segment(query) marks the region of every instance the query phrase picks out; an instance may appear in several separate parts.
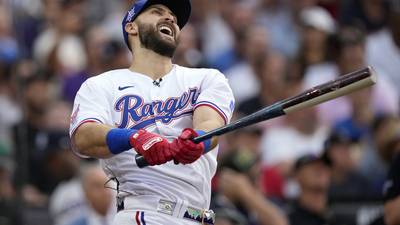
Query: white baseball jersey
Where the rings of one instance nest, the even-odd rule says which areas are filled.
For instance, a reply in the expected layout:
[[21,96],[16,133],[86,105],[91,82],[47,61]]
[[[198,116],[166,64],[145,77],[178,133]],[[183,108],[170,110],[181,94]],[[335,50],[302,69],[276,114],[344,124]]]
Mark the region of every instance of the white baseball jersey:
[[[234,108],[234,100],[232,92],[224,75],[213,69],[194,69],[173,65],[172,70],[162,78],[161,82],[154,84],[153,80],[148,76],[125,69],[113,70],[91,78],[83,83],[75,99],[73,112],[71,117],[70,136],[82,124],[86,122],[96,122],[114,126],[119,128],[144,129],[161,135],[170,140],[179,136],[182,130],[187,127],[192,128],[192,116],[195,109],[200,106],[209,106],[218,112],[228,124]],[[127,193],[135,195],[156,195],[165,199],[175,201],[179,199],[186,200],[192,205],[203,208],[208,208],[210,203],[211,187],[210,182],[216,171],[216,163],[217,149],[212,150],[193,163],[186,165],[176,165],[172,162],[157,166],[150,166],[142,169],[137,167],[135,160],[136,151],[132,149],[107,159],[101,160],[103,168],[107,175],[118,179],[122,193]]]

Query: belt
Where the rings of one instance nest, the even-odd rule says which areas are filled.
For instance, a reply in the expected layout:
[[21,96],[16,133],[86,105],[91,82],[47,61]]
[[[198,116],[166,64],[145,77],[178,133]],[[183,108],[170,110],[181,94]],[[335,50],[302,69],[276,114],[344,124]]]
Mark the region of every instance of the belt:
[[134,209],[154,211],[177,217],[199,222],[199,223],[209,225],[213,225],[215,221],[215,213],[211,210],[201,209],[188,205],[186,201],[180,200],[176,202],[159,198],[154,196],[128,196],[122,199],[121,198],[117,199],[117,205],[118,211],[126,209]]

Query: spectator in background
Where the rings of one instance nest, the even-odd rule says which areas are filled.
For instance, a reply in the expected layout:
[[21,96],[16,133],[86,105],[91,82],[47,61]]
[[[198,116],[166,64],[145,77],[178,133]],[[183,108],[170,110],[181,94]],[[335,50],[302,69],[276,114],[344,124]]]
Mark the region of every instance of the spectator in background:
[[41,177],[40,172],[44,170],[44,151],[46,147],[47,137],[46,133],[44,132],[46,123],[45,118],[45,114],[52,99],[50,95],[50,84],[47,80],[36,75],[31,75],[31,77],[25,79],[22,89],[24,90],[23,97],[23,105],[21,106],[24,110],[24,117],[22,121],[16,125],[13,131],[14,137],[15,154],[14,157],[17,166],[15,176],[17,188],[24,188],[29,195],[28,199],[36,199],[31,203],[41,205],[45,203],[45,197],[39,192],[38,187],[40,185],[37,179]]
[[258,6],[256,10],[256,21],[263,26],[270,35],[270,43],[272,50],[276,51],[288,58],[293,59],[298,52],[300,43],[300,34],[298,25],[296,20],[294,17],[291,4],[295,4],[299,1],[294,1],[290,2],[281,0],[260,0]]
[[399,117],[395,116],[386,115],[381,117],[379,121],[379,126],[377,126],[378,134],[376,138],[377,140],[378,149],[379,154],[384,161],[388,164],[390,164],[390,167],[388,171],[386,181],[383,189],[384,205],[384,220],[386,225],[395,225],[400,224],[400,216],[399,212],[400,208],[400,178],[399,174],[400,168],[400,121]]
[[400,77],[399,75],[400,67],[400,2],[397,0],[388,0],[389,4],[389,19],[388,26],[374,33],[370,34],[367,40],[366,49],[366,53],[367,61],[370,65],[374,66],[380,76],[383,76],[396,87],[397,94],[400,95]]
[[110,189],[106,188],[104,184],[108,181],[107,177],[99,166],[95,165],[90,165],[88,168],[84,169],[81,179],[81,183],[87,206],[87,212],[80,218],[72,222],[68,225],[111,225],[115,214],[115,205],[111,203],[113,203],[113,195]]
[[3,158],[0,158],[0,217],[0,224],[5,225],[23,225],[22,220],[22,212],[21,207],[18,203],[16,196],[16,192],[14,188],[12,183],[12,179],[11,162]]
[[[221,1],[217,1],[217,8],[219,9],[220,17],[211,16],[210,19],[214,19],[214,21],[206,20],[207,24],[203,24],[209,27],[201,27],[204,35],[202,38],[203,42],[202,43],[206,58],[209,65],[218,69],[224,72],[232,67],[236,64],[239,63],[243,56],[242,54],[243,49],[240,49],[242,43],[238,42],[242,38],[248,27],[254,25],[255,16],[253,13],[254,9],[254,5],[249,1],[223,0]],[[218,21],[221,16],[225,21]],[[203,0],[206,2],[209,0]]]
[[387,8],[386,1],[384,0],[348,0],[342,2],[342,6],[339,17],[339,21],[342,25],[346,26],[350,26],[359,25],[364,26],[369,33],[376,31],[384,27],[387,21],[387,16],[386,12]]
[[300,50],[298,56],[297,61],[300,65],[302,71],[306,71],[307,68],[313,65],[323,66],[333,57],[329,54],[330,49],[330,45],[329,41],[331,36],[335,33],[336,29],[336,25],[334,20],[327,10],[321,7],[314,6],[303,9],[300,14],[300,22],[302,26],[301,39],[301,43]]
[[70,75],[71,73],[83,70],[87,64],[87,57],[82,38],[79,35],[84,27],[83,13],[85,0],[62,0],[51,4],[60,4],[52,9],[57,11],[57,15],[54,24],[52,24],[38,36],[34,44],[34,57],[47,72],[52,76],[56,75],[63,76]]
[[[264,132],[261,140],[262,162],[266,169],[272,170],[281,177],[284,182],[290,175],[292,167],[297,158],[305,154],[311,153],[316,154],[320,154],[322,149],[323,143],[327,137],[328,129],[317,122],[317,116],[315,108],[308,108],[286,116],[284,123],[279,126],[264,130]],[[292,96],[296,93],[300,93],[302,89],[298,81],[290,81],[293,83],[287,83],[287,92],[285,96]],[[291,193],[284,193],[284,195],[291,195]],[[286,184],[281,184],[285,188]],[[280,190],[283,192],[286,190]]]
[[288,214],[290,225],[320,225],[331,224],[328,211],[328,190],[330,182],[330,171],[329,162],[328,162],[317,156],[312,154],[307,154],[298,158],[294,166],[294,176],[299,186],[300,192],[296,200],[290,207],[288,211]]
[[357,171],[360,155],[359,149],[357,149],[356,144],[351,141],[350,137],[336,131],[332,131],[332,132],[326,141],[325,140],[323,158],[331,163],[331,181],[329,189],[329,200],[333,202],[351,200],[364,200],[371,196],[373,192],[367,179]]
[[[240,56],[240,61],[225,72],[235,97],[236,104],[238,105],[245,100],[258,95],[260,91],[260,80],[256,72],[260,64],[265,58],[269,51],[268,35],[263,27],[256,25],[250,25],[245,32],[237,36],[238,38],[236,44],[237,51],[241,57]],[[246,85],[242,84],[246,81]]]
[[[274,204],[264,197],[258,185],[259,165],[256,152],[253,150],[237,149],[226,154],[220,161],[220,168],[217,176],[218,180],[218,191],[213,198],[213,208],[217,211],[217,217],[220,210],[224,216],[223,220],[242,221],[248,221],[244,224],[255,225],[265,225],[269,224],[274,225],[279,225],[288,224],[284,215]],[[250,136],[252,136],[245,133],[236,135],[243,136],[242,140]],[[229,217],[226,213],[229,209],[232,213],[229,215],[235,215]],[[217,218],[216,223],[217,225],[221,220]]]
[[270,54],[262,56],[257,64],[254,69],[256,76],[259,80],[260,88],[260,93],[244,101],[239,105],[237,109],[240,114],[244,115],[248,115],[262,108],[272,104],[279,100],[283,99],[284,81],[286,70],[287,63],[285,59],[280,54],[275,54],[271,52]]
[[[307,87],[312,87],[319,84],[336,78],[337,76],[349,73],[362,68],[366,66],[365,43],[365,35],[361,30],[354,27],[346,27],[341,29],[333,39],[333,46],[332,46],[335,63],[326,64],[322,67],[319,65],[311,66],[306,72],[304,80],[304,85]],[[393,84],[386,80],[384,75],[379,72],[379,82],[371,88],[371,97],[370,101],[373,112],[395,113],[399,113],[399,107],[397,103],[399,99],[396,88]],[[353,109],[348,97],[342,97],[317,106],[318,114],[321,121],[326,124],[331,125],[340,120],[342,120],[351,116]]]
[[9,64],[16,62],[18,58],[20,53],[19,50],[15,36],[14,37],[15,34],[12,28],[13,24],[12,23],[12,12],[11,14],[7,7],[7,3],[3,2],[0,2],[0,61],[4,63]]

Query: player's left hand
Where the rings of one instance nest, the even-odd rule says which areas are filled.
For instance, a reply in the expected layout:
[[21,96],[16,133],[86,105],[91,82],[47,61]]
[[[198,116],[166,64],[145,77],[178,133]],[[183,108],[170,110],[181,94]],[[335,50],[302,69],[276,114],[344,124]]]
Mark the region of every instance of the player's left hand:
[[197,144],[192,141],[193,138],[198,136],[197,132],[194,130],[190,128],[185,128],[187,129],[184,129],[179,137],[173,141],[172,145],[174,145],[175,150],[175,154],[174,158],[175,162],[181,163],[184,164],[188,164],[192,163],[202,156],[204,149],[205,148],[203,143],[202,142]]

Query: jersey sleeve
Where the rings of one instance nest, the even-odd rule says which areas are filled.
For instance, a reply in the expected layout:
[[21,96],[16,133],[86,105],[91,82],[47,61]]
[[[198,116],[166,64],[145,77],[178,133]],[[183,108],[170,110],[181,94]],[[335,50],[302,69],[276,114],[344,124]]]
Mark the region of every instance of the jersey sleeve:
[[224,120],[225,124],[229,123],[233,113],[235,106],[235,102],[234,98],[233,93],[228,83],[227,78],[223,74],[215,70],[211,70],[216,72],[212,73],[207,76],[206,77],[201,86],[201,91],[196,101],[194,109],[200,106],[208,106],[218,112]]
[[106,92],[104,88],[102,88],[101,84],[94,82],[91,78],[83,83],[76,96],[74,102],[73,111],[71,116],[70,127],[70,136],[72,137],[77,128],[83,124],[87,122],[95,122],[99,123],[108,124],[110,120],[110,115],[109,104]]

